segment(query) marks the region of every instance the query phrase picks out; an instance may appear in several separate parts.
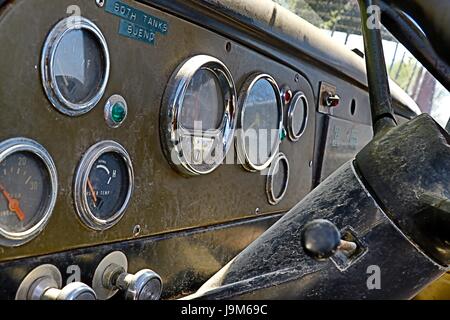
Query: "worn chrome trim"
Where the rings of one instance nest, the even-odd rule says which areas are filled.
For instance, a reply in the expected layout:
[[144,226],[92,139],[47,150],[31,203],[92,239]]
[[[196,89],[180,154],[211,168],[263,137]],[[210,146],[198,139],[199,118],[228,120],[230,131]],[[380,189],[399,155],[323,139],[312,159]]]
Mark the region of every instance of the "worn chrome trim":
[[[279,153],[274,160],[269,168],[269,172],[267,176],[266,185],[266,193],[268,201],[271,205],[276,205],[281,202],[286,194],[288,188],[290,175],[290,167],[289,162],[287,158],[284,153]],[[280,169],[279,163],[284,161],[287,169],[286,180],[284,181],[283,190],[282,194],[278,198],[274,193],[274,178],[273,180],[274,175],[278,173],[277,170],[281,170]]]
[[[306,130],[308,124],[309,116],[309,106],[307,98],[303,92],[297,92],[292,99],[288,112],[287,127],[288,125],[288,135],[291,141],[295,142],[299,140]],[[302,103],[301,107],[303,107],[304,111],[304,120],[302,128],[299,132],[294,132],[294,119],[295,119],[294,115],[300,103]]]
[[[211,173],[221,165],[232,145],[237,119],[236,114],[237,96],[234,82],[231,73],[225,65],[220,61],[213,57],[205,55],[199,55],[191,58],[182,63],[174,73],[166,88],[162,104],[161,111],[160,127],[163,150],[167,159],[172,166],[182,174],[189,176],[203,175]],[[224,104],[223,117],[222,122],[217,130],[209,130],[201,132],[197,132],[182,127],[180,117],[185,94],[192,79],[199,70],[207,70],[211,72],[216,76],[221,88]],[[184,143],[190,143],[195,139],[203,139],[212,141],[210,150],[217,146],[221,146],[221,152],[207,162],[196,163],[188,160],[187,156],[193,156],[183,148]]]
[[[238,128],[236,143],[237,154],[240,162],[245,169],[251,172],[261,171],[268,168],[278,153],[281,142],[281,137],[283,133],[283,103],[281,97],[281,93],[278,85],[273,77],[267,74],[262,74],[258,73],[252,75],[246,80],[241,89],[238,100],[240,113],[239,117]],[[251,160],[245,147],[245,134],[242,127],[244,121],[245,111],[245,105],[251,90],[258,81],[263,79],[268,81],[271,85],[275,93],[277,100],[279,120],[278,127],[273,129],[278,130],[277,140],[272,149],[270,157],[262,165],[254,164]]]
[[[93,109],[104,95],[108,81],[110,72],[110,58],[109,51],[106,40],[101,31],[93,22],[83,17],[69,17],[60,21],[51,31],[47,37],[43,49],[41,61],[41,77],[43,86],[48,99],[57,110],[62,113],[69,116],[79,116],[88,112]],[[56,51],[60,42],[67,33],[78,29],[84,29],[92,33],[98,39],[100,46],[103,51],[105,62],[105,68],[103,76],[103,82],[96,95],[90,100],[82,104],[75,104],[67,100],[62,94],[58,88],[54,73],[53,67]]]
[[34,239],[46,226],[51,216],[56,203],[58,186],[57,170],[52,158],[43,146],[33,140],[21,137],[7,140],[0,143],[0,163],[9,156],[17,152],[29,152],[35,155],[42,160],[48,172],[51,186],[50,193],[50,198],[44,211],[38,223],[26,231],[18,233],[9,232],[0,228],[0,245],[4,246],[13,247],[22,245]]
[[[75,176],[73,193],[76,211],[79,217],[84,224],[90,228],[99,231],[106,230],[112,227],[120,221],[129,205],[134,188],[134,172],[131,159],[126,149],[116,142],[107,140],[108,141],[102,141],[90,147],[82,159],[79,165]],[[129,179],[129,183],[127,195],[122,207],[107,220],[97,218],[91,211],[88,204],[87,195],[85,189],[89,175],[95,162],[100,157],[106,153],[118,153],[124,160],[128,170]]]

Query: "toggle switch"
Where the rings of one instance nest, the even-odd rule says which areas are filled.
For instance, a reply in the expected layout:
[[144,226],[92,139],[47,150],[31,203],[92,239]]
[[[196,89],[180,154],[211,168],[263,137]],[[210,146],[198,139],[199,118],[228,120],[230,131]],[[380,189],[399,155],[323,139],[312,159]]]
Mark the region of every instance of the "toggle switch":
[[93,289],[83,283],[79,282],[71,283],[62,288],[62,277],[60,272],[54,265],[46,264],[38,267],[29,273],[22,282],[16,294],[16,300],[96,300],[96,295]]
[[331,108],[338,107],[340,103],[340,97],[336,94],[330,93],[332,92],[328,92],[324,95],[324,99],[323,104],[328,107]]

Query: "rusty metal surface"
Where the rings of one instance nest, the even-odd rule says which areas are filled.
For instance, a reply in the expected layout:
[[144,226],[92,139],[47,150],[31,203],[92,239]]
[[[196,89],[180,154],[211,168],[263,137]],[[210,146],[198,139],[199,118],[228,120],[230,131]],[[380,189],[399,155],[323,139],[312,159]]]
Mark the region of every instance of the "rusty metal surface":
[[[0,19],[0,42],[5,50],[0,50],[0,98],[3,114],[0,131],[0,140],[21,136],[33,138],[45,146],[53,157],[58,171],[60,187],[56,207],[48,226],[38,238],[25,246],[12,249],[0,247],[0,261],[131,239],[135,225],[141,226],[140,237],[181,230],[255,216],[256,210],[261,215],[279,212],[286,212],[311,190],[313,152],[315,128],[315,113],[311,111],[309,124],[301,141],[295,144],[285,140],[280,149],[292,160],[291,171],[293,177],[284,200],[277,206],[269,205],[265,193],[266,176],[255,173],[248,173],[238,165],[224,165],[211,175],[185,179],[172,170],[163,155],[159,135],[159,119],[160,105],[166,84],[175,68],[188,57],[201,53],[212,55],[222,60],[232,71],[238,90],[249,74],[259,71],[271,74],[281,85],[289,85],[293,91],[302,90],[314,106],[313,90],[306,79],[293,70],[286,67],[231,41],[231,52],[226,51],[227,39],[204,29],[144,5],[126,1],[141,10],[168,21],[170,25],[169,33],[151,46],[118,35],[119,19],[97,7],[95,1],[51,0],[16,1]],[[98,106],[88,114],[77,118],[70,118],[59,113],[51,106],[42,89],[39,67],[44,40],[54,24],[66,16],[67,7],[74,4],[79,6],[83,15],[96,23],[105,35],[111,53],[111,73],[106,93]],[[93,144],[103,139],[112,139],[122,144],[130,154],[136,171],[136,186],[129,209],[118,225],[105,232],[92,231],[81,224],[75,213],[72,196],[72,188],[75,170],[84,152]],[[128,119],[120,129],[110,129],[103,119],[103,105],[112,94],[121,94],[127,101],[129,109]]]
[[[342,44],[332,40],[322,31],[300,17],[270,0],[173,0],[169,2],[162,0],[138,0],[142,2],[154,5],[163,10],[181,15],[192,21],[233,39],[243,42],[255,49],[266,54],[276,61],[280,61],[293,67],[299,64],[299,59],[304,60],[309,66],[301,70],[311,78],[315,72],[326,78],[322,80],[334,82],[324,76],[329,73],[367,92],[367,80],[364,60]],[[416,103],[394,81],[390,81],[391,92],[394,100],[417,114],[421,113]],[[280,47],[284,54],[280,56]]]
[[145,268],[150,268],[161,276],[164,284],[163,299],[171,299],[191,293],[198,289],[205,281],[279,219],[280,215],[273,215],[214,226],[186,231],[111,244],[98,246],[32,258],[0,263],[0,300],[10,300],[14,298],[17,289],[23,279],[32,269],[40,265],[49,263],[55,265],[62,274],[64,284],[73,277],[74,266],[80,269],[81,281],[91,286],[96,267],[105,256],[114,251],[121,251],[127,256],[129,263],[129,271],[133,273]]

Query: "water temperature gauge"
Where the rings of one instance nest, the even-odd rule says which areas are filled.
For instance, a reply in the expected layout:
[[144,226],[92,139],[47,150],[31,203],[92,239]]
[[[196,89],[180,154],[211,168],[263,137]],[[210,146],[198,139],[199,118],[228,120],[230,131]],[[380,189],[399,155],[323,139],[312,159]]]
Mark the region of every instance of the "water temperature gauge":
[[75,179],[74,198],[77,212],[83,222],[89,227],[96,230],[104,230],[109,228],[116,224],[123,216],[127,208],[130,201],[133,188],[133,182],[134,176],[131,160],[126,150],[118,143],[111,141],[104,141],[95,145],[89,149],[83,158],[80,164]]
[[57,192],[57,182],[56,169],[53,161],[47,151],[35,141],[23,138],[15,138],[0,143],[0,245],[11,246],[21,245],[31,240],[41,232],[49,220],[56,202]]

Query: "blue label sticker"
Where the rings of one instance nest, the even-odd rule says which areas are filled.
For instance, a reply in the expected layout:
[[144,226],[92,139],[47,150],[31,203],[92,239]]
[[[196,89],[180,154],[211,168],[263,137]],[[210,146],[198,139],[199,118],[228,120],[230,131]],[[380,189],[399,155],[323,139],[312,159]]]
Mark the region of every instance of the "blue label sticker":
[[168,23],[165,21],[125,4],[118,0],[107,0],[105,8],[106,12],[110,13],[130,22],[135,25],[139,26],[146,29],[151,29],[161,34],[165,35],[168,31]]
[[154,45],[155,39],[155,30],[147,28],[144,28],[136,24],[130,22],[126,20],[123,19],[120,21],[119,34],[136,40],[142,41],[149,44]]

